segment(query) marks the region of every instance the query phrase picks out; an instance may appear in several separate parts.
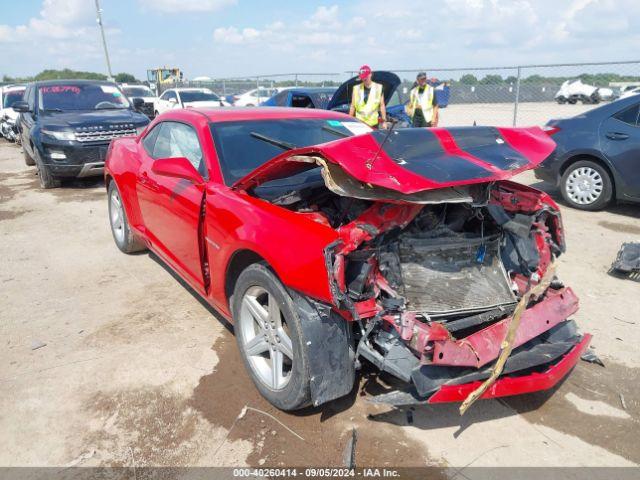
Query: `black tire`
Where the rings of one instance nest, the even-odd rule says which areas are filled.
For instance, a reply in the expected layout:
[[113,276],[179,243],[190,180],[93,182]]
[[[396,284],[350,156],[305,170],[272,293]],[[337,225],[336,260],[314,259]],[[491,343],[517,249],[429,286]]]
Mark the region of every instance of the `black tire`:
[[571,98],[567,100],[568,103],[573,105],[576,104],[578,100],[575,98]]
[[[108,209],[109,221],[114,241],[119,249],[124,253],[129,254],[145,250],[146,246],[139,240],[134,235],[130,228],[124,207],[121,198],[120,193],[114,181],[110,181],[108,189]],[[120,214],[122,219],[121,232],[114,225],[113,209],[117,206],[112,201],[113,196],[117,197],[120,207]]]
[[35,156],[34,161],[38,172],[40,188],[47,189],[57,188],[61,186],[61,180],[53,176],[48,166],[43,163],[36,148],[34,151]]
[[23,153],[25,164],[28,166],[35,166],[36,164],[34,160],[29,154],[24,146],[23,147]]
[[[593,211],[601,210],[611,203],[613,198],[613,186],[611,178],[607,169],[594,161],[586,160],[581,160],[570,165],[563,174],[560,181],[560,188],[563,199],[572,207],[580,210]],[[594,172],[597,174],[596,178],[600,180],[595,182],[601,185],[601,191],[596,199],[587,203],[581,203],[577,201],[576,194],[571,192],[575,191],[575,185],[572,189],[572,184],[576,183],[575,177],[582,172]]]
[[[311,405],[311,399],[307,347],[302,340],[302,329],[299,316],[291,298],[285,288],[273,273],[264,264],[253,264],[246,268],[240,275],[236,283],[232,300],[232,311],[236,340],[245,366],[254,384],[264,398],[277,408],[287,411],[295,410]],[[275,389],[265,383],[251,362],[245,348],[245,336],[241,318],[243,300],[248,291],[254,288],[259,288],[263,289],[276,300],[287,329],[287,333],[291,340],[293,356],[287,383],[281,389]]]
[[158,110],[157,112],[156,110],[154,113],[154,118],[158,116],[159,114]]

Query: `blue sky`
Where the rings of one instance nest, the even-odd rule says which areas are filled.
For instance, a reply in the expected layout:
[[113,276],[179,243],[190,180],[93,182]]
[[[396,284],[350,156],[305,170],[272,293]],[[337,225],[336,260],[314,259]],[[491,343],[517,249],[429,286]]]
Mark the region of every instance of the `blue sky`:
[[[147,68],[164,64],[181,67],[188,78],[204,75],[218,77],[286,72],[345,72],[368,62],[375,68],[402,69],[432,67],[486,66],[515,64],[626,60],[640,58],[640,0],[399,0],[306,1],[206,0],[101,0],[114,72],[128,71],[143,79]],[[105,66],[97,27],[93,0],[0,0],[0,75],[30,75],[46,68],[70,68],[105,72]]]

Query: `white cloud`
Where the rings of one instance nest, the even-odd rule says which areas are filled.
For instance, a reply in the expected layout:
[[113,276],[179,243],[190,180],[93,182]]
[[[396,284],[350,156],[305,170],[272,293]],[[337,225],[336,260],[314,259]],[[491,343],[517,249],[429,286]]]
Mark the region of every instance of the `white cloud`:
[[240,30],[233,26],[226,28],[222,27],[214,29],[213,40],[219,43],[232,44],[240,45],[241,44],[252,43],[258,40],[262,34],[259,30],[252,28],[245,28]]
[[211,12],[220,10],[225,7],[231,6],[236,4],[238,0],[138,0],[141,5],[145,8],[163,13],[206,12]]

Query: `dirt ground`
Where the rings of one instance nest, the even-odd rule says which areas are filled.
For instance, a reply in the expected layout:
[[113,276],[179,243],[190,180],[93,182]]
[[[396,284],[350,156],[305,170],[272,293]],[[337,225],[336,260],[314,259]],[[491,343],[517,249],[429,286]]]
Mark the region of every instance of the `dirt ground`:
[[[0,466],[32,466],[105,465],[142,466],[225,465],[230,466],[343,465],[343,452],[354,427],[357,431],[356,465],[457,467],[460,471],[471,466],[628,466],[640,464],[640,348],[640,284],[606,274],[622,242],[640,239],[640,207],[620,206],[593,214],[563,208],[569,251],[559,260],[559,275],[581,298],[581,309],[575,317],[583,330],[594,334],[593,346],[606,367],[582,362],[555,391],[529,396],[479,402],[462,418],[454,405],[420,406],[405,410],[369,404],[367,397],[380,388],[375,375],[365,375],[349,397],[323,407],[290,414],[275,410],[262,400],[243,370],[229,326],[180,282],[152,254],[124,255],[114,245],[108,223],[106,195],[101,180],[76,182],[48,192],[39,189],[34,169],[24,165],[20,148],[0,141],[0,366]],[[548,189],[527,172],[520,181]]]
[[[474,124],[481,125],[512,126],[514,115],[514,103],[478,103],[476,104],[451,104],[446,108],[440,110],[440,126],[470,126]],[[577,115],[595,107],[594,105],[584,105],[580,103],[573,105],[568,104],[560,105],[555,102],[523,102],[518,105],[517,126],[543,125],[551,118],[563,118]]]

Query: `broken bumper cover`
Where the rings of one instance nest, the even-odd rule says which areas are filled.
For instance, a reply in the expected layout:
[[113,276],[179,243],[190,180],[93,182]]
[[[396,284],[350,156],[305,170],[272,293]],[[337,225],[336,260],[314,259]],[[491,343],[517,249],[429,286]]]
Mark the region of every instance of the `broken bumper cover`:
[[[575,322],[568,320],[557,325],[546,332],[515,349],[507,360],[501,375],[480,398],[495,398],[522,394],[551,389],[565,377],[575,365],[591,340],[591,334],[578,335]],[[479,368],[475,368],[430,364],[417,367],[412,371],[410,388],[376,396],[369,399],[374,403],[383,403],[397,406],[428,403],[462,402],[491,375],[494,362]]]
[[[581,355],[588,346],[592,338],[591,334],[585,334],[580,341],[576,344],[555,364],[550,366],[546,371],[533,373],[521,376],[504,376],[498,379],[480,398],[485,399],[503,397],[523,394],[550,389],[566,376],[579,360]],[[444,385],[428,399],[428,403],[462,402],[483,382],[475,380],[474,382],[457,385]]]

